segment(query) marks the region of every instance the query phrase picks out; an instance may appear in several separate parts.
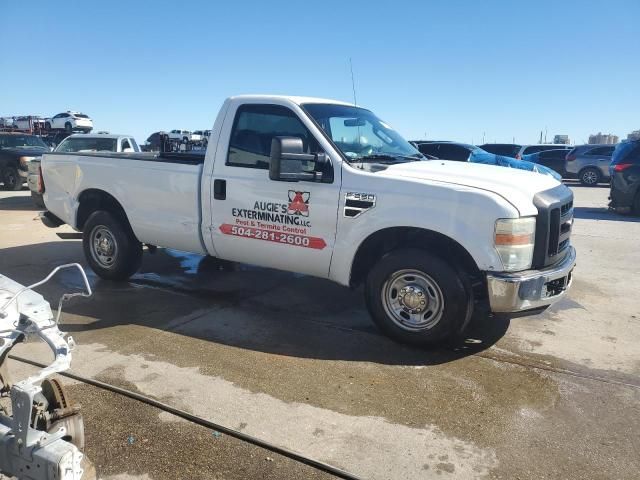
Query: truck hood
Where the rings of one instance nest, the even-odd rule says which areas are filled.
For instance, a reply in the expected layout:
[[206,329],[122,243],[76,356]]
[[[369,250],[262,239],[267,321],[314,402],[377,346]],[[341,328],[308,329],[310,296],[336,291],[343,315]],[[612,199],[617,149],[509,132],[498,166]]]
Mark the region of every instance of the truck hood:
[[401,178],[445,183],[480,189],[494,193],[502,197],[516,208],[522,216],[534,215],[538,213],[533,203],[533,198],[536,193],[556,187],[561,183],[549,175],[511,168],[481,164],[441,160],[431,160],[413,162],[389,166],[386,170],[380,171],[378,175]]
[[49,153],[48,149],[41,148],[37,147],[20,147],[18,148],[7,148],[1,149],[2,153],[9,154],[16,157],[23,156],[30,156],[37,157],[41,156],[46,153]]

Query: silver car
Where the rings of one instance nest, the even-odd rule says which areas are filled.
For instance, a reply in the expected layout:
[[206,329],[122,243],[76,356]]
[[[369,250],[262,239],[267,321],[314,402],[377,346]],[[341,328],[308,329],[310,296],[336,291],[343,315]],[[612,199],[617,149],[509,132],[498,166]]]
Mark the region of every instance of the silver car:
[[581,183],[586,186],[594,186],[601,182],[609,182],[610,176],[608,168],[611,162],[611,157],[616,145],[581,145],[574,148],[566,155],[565,165],[566,171],[570,177],[574,176],[578,178]]

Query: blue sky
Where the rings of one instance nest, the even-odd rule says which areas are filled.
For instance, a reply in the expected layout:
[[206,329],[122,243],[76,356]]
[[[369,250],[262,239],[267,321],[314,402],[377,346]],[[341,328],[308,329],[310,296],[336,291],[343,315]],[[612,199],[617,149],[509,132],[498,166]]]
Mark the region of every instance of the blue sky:
[[225,96],[246,93],[294,94],[352,100],[349,57],[353,62],[358,103],[374,111],[408,138],[445,139],[481,143],[484,133],[486,141],[534,143],[546,127],[550,140],[555,133],[566,133],[579,144],[592,132],[612,132],[622,137],[640,127],[640,26],[640,1],[414,1],[256,1],[215,2],[211,1],[24,1],[0,0],[0,37],[4,45],[0,54],[0,115],[38,114],[48,116],[70,109],[83,111],[94,118],[96,129],[133,134],[141,142],[153,131],[177,128],[209,129]]

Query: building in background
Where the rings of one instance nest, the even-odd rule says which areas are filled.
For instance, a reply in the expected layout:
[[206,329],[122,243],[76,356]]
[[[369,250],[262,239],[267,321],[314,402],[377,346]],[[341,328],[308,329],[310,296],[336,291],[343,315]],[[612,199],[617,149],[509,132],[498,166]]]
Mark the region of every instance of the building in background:
[[627,139],[628,140],[632,141],[635,140],[640,140],[640,130],[635,130],[628,134]]
[[568,145],[570,144],[570,140],[568,136],[569,135],[556,135],[555,134],[553,143],[556,144],[563,144]]
[[611,134],[602,134],[600,131],[598,134],[590,135],[588,144],[615,144],[619,142],[619,137],[615,135]]

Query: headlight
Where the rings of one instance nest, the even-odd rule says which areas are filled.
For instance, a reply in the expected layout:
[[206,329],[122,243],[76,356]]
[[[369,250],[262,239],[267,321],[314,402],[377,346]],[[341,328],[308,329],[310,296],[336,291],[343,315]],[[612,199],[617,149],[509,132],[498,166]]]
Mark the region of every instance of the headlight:
[[503,266],[506,271],[514,271],[525,270],[531,267],[534,247],[536,221],[535,216],[515,219],[497,219],[495,227],[495,247],[501,259]]

